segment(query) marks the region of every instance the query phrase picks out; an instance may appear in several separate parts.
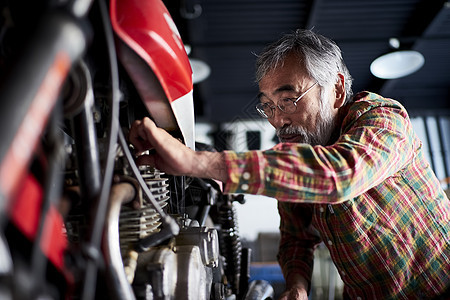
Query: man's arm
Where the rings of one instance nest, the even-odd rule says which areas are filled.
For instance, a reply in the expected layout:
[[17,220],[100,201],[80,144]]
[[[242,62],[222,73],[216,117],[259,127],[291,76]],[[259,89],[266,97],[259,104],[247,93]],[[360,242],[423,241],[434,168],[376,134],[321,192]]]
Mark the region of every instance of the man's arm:
[[[138,159],[138,163],[151,165],[162,171],[166,172],[173,175],[185,175],[203,178],[210,178],[225,182],[227,178],[226,166],[223,153],[217,152],[195,151],[187,147],[164,130],[157,127],[155,123],[148,118],[134,122],[130,130],[129,138],[136,150],[136,154],[139,155]],[[155,150],[155,153],[142,155],[141,154],[148,150]]]
[[278,202],[278,208],[280,215],[280,231],[281,237],[278,255],[278,261],[285,277],[286,285],[286,290],[280,299],[307,299],[307,294],[310,289],[313,266],[314,250],[321,241],[319,234],[311,225],[313,209],[311,205],[296,203]]
[[405,166],[415,154],[416,147],[412,128],[406,113],[401,106],[391,101],[378,101],[373,100],[355,104],[354,110],[346,117],[347,123],[344,122],[344,132],[335,144],[328,146],[312,146],[304,144],[282,143],[266,151],[250,151],[239,153],[233,151],[215,152],[197,152],[185,146],[165,131],[159,128],[148,118],[134,122],[130,132],[130,140],[139,151],[155,149],[156,153],[149,156],[142,156],[140,160],[172,175],[188,175],[196,177],[216,179],[225,183],[225,193],[236,193],[261,194],[283,201],[310,203],[339,203],[355,197],[378,184]]
[[[406,113],[400,106],[388,101],[378,103],[371,101],[354,104],[353,110],[345,118],[342,133],[336,143],[328,146],[312,146],[307,144],[293,143],[281,143],[268,150],[260,151],[250,151],[238,153],[231,151],[225,152],[229,177],[226,186],[225,193],[235,193],[261,194],[288,202],[334,204],[341,203],[358,196],[369,189],[379,184],[406,166],[416,154],[419,145],[416,139]],[[240,176],[245,174],[249,176]]]

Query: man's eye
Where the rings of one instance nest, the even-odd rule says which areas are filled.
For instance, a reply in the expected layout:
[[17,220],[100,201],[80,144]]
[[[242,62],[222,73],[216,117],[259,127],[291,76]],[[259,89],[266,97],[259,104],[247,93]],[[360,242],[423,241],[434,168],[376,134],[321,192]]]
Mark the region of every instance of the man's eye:
[[278,103],[278,105],[282,110],[293,105],[293,103],[292,98],[281,98]]
[[288,104],[289,105],[292,101],[293,103],[293,98],[281,98],[279,102],[280,102],[280,104],[284,105]]

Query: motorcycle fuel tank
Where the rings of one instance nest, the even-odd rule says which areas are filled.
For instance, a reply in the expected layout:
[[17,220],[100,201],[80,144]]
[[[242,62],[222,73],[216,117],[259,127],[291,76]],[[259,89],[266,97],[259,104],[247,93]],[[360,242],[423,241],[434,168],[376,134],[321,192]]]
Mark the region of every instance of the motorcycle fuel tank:
[[114,32],[119,38],[122,44],[118,48],[118,55],[134,83],[146,107],[157,125],[168,130],[174,130],[178,127],[182,134],[186,145],[194,149],[194,121],[192,69],[180,35],[172,18],[161,0],[110,0],[110,16]]

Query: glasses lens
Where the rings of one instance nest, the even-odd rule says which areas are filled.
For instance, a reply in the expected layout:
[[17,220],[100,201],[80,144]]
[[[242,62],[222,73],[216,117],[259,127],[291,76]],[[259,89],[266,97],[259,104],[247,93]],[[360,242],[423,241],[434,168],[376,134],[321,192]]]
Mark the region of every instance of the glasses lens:
[[296,108],[295,104],[292,102],[295,100],[288,98],[283,98],[278,101],[278,106],[280,109],[281,110],[286,113],[291,113],[295,112]]
[[256,107],[257,112],[263,117],[265,118],[269,118],[270,117],[272,113],[272,109],[266,104],[259,103]]

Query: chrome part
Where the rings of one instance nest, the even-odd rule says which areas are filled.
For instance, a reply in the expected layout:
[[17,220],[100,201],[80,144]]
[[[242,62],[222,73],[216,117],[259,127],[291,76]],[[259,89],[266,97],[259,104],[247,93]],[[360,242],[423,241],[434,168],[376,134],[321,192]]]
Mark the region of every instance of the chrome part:
[[[219,255],[218,236],[215,229],[204,227],[199,227],[197,222],[190,222],[194,226],[182,227],[179,234],[169,245],[156,247],[150,249],[146,252],[140,254],[138,260],[138,266],[133,284],[136,295],[139,299],[147,299],[162,300],[175,299],[198,300],[209,300],[213,289],[213,275],[214,269],[219,265]],[[149,286],[151,286],[151,299],[149,292]],[[182,221],[186,223],[186,218]]]
[[210,289],[212,282],[212,270],[202,264],[202,259],[199,247],[196,245],[187,245],[185,246],[177,246],[176,250],[178,266],[177,271],[178,277],[174,299],[201,300],[206,300],[210,299]]
[[169,247],[163,247],[159,248],[154,248],[147,252],[141,253],[139,256],[135,279],[133,285],[136,296],[138,299],[153,300],[169,300],[175,293],[177,277],[177,258],[175,253]]
[[213,268],[218,266],[219,252],[218,234],[216,230],[212,228],[204,227],[189,227],[181,230],[180,234],[176,237],[175,242],[176,246],[189,245],[195,245],[199,247],[200,252],[203,264],[208,267],[212,267]]
[[274,295],[274,290],[272,286],[268,281],[262,280],[255,280],[250,283],[248,291],[244,299],[245,300],[254,300],[269,299],[273,299]]
[[134,186],[129,183],[121,183],[112,186],[106,220],[105,233],[105,237],[103,241],[104,247],[104,255],[106,264],[108,279],[111,286],[110,292],[114,294],[114,299],[135,299],[134,294],[128,282],[127,274],[126,276],[120,249],[118,231],[119,215],[122,204],[133,200],[136,192]]

